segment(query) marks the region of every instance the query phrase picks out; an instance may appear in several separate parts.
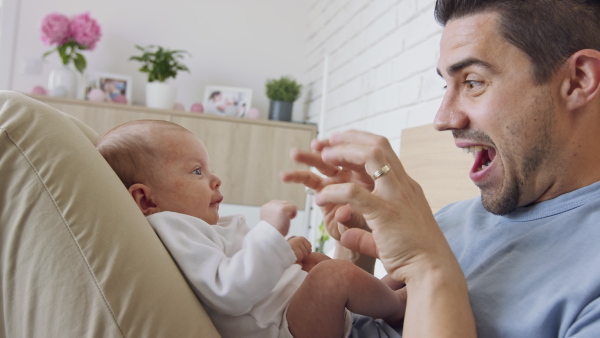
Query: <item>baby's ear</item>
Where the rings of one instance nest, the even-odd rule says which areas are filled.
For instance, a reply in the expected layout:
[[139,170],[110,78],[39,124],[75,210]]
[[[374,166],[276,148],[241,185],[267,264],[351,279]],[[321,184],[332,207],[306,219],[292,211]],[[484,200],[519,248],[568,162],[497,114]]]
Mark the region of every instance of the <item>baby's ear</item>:
[[145,216],[149,216],[160,211],[157,205],[154,200],[151,188],[145,185],[146,184],[136,183],[131,186],[128,190],[130,194],[139,208]]

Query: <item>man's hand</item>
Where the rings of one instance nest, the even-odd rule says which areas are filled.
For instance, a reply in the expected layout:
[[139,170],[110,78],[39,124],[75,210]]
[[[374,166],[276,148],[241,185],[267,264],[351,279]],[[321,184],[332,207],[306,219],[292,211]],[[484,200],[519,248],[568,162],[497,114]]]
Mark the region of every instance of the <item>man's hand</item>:
[[261,219],[269,223],[273,226],[284,236],[288,233],[290,225],[291,220],[296,216],[297,212],[297,207],[293,203],[286,201],[275,200],[268,202],[262,206],[260,211]]
[[[324,163],[321,156],[321,150],[329,143],[326,141],[313,140],[312,144],[313,152],[307,152],[296,149],[291,150],[290,155],[293,160],[313,167],[319,171],[324,177],[320,176],[315,173],[308,170],[298,170],[286,172],[281,175],[283,181],[289,183],[298,183],[303,184],[308,188],[318,192],[327,185],[342,183],[354,183],[370,191],[374,186],[372,179],[364,172],[358,173],[329,164]],[[369,229],[362,216],[353,212],[351,208],[347,205],[331,204],[320,205],[327,231],[334,239],[339,240],[343,231],[347,228]]]
[[[343,168],[356,173],[358,179],[323,186],[315,195],[315,203],[322,207],[349,206],[354,213],[363,215],[372,232],[368,233],[361,229],[350,229],[342,234],[340,240],[343,245],[353,250],[380,258],[392,278],[401,283],[424,268],[440,264],[450,266],[454,269],[459,266],[435,220],[421,187],[407,175],[399,159],[385,137],[358,131],[349,131],[333,135],[328,141],[322,142],[321,155],[324,164]],[[386,165],[390,165],[390,170],[375,180],[370,176]],[[366,184],[367,179],[371,181],[372,188]]]

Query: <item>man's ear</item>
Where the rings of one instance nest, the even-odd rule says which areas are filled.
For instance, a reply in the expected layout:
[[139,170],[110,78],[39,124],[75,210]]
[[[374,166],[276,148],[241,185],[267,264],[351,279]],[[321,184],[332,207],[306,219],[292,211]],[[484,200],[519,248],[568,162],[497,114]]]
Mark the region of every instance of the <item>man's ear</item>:
[[148,216],[158,212],[160,212],[160,210],[154,199],[151,188],[145,185],[146,184],[136,183],[131,186],[128,190],[131,195],[141,211],[146,216]]
[[576,110],[586,105],[600,95],[600,52],[589,49],[585,49],[577,52],[570,56],[566,63],[566,75],[561,87],[561,95],[565,100],[567,109],[572,110]]

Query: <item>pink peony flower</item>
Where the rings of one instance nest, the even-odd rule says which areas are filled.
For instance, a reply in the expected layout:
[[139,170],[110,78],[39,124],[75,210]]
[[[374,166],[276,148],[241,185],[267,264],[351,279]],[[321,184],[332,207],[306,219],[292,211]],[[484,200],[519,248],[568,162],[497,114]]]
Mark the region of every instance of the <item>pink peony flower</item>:
[[88,50],[93,50],[96,44],[101,36],[101,29],[96,20],[90,18],[89,13],[84,13],[74,17],[70,22],[69,27],[73,40],[79,44],[87,47]]
[[65,43],[69,40],[70,36],[69,23],[69,19],[65,16],[61,14],[53,13],[48,15],[42,20],[41,29],[41,38],[43,43],[47,45],[57,44],[61,45]]

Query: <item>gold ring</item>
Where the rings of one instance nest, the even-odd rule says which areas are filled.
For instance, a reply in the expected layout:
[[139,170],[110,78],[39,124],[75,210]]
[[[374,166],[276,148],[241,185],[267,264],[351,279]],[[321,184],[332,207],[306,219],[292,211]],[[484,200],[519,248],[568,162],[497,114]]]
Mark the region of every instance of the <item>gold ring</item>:
[[371,175],[371,177],[374,181],[375,180],[386,174],[387,172],[391,170],[391,169],[388,163],[380,169]]

